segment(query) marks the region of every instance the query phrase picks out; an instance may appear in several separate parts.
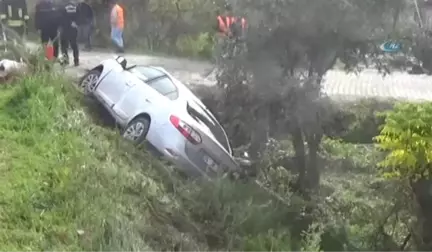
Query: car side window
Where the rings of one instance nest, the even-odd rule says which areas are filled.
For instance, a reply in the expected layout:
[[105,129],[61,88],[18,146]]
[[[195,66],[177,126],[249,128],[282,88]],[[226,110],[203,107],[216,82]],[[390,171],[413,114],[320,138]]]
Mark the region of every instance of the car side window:
[[177,88],[170,78],[166,77],[162,77],[148,82],[148,85],[155,89],[156,91],[172,100],[174,100],[178,98],[178,92]]
[[149,79],[148,80],[161,77],[165,75],[163,72],[157,69],[151,67],[143,66],[135,66],[128,71],[132,71],[130,72],[135,73],[141,75],[145,77],[145,79]]

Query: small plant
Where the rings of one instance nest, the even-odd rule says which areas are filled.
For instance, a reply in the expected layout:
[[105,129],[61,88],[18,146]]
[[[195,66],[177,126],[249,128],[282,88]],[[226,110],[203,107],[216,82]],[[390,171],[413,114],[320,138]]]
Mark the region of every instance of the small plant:
[[212,52],[213,46],[211,38],[209,34],[210,33],[201,33],[196,36],[187,35],[183,35],[179,37],[176,43],[176,46],[180,52],[186,55],[192,56],[195,57],[202,57],[206,58],[210,57]]
[[336,139],[325,138],[321,147],[321,154],[324,160],[326,160],[327,168],[334,171],[339,169],[345,171],[355,171],[359,172],[368,173],[374,172],[375,167],[378,162],[382,159],[382,154],[375,149],[373,145],[367,144],[356,144],[344,142],[341,140]]

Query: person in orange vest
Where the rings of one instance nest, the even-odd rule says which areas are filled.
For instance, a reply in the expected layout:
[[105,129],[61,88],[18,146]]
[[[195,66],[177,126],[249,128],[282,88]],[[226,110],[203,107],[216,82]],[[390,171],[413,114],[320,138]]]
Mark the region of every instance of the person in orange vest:
[[124,53],[124,43],[123,39],[124,21],[124,11],[122,7],[117,3],[117,0],[109,0],[110,7],[111,11],[110,15],[111,31],[111,39],[116,47],[118,53]]
[[222,15],[218,15],[217,18],[217,25],[216,27],[220,38],[226,39],[227,38],[242,38],[244,35],[247,27],[247,23],[245,18],[243,17],[237,17],[233,15],[232,9],[231,5],[227,4],[225,6],[225,13]]
[[226,2],[223,13],[219,13],[216,17],[216,22],[214,28],[217,32],[216,37],[215,48],[213,52],[213,63],[217,66],[212,68],[203,75],[207,77],[211,74],[217,69],[218,64],[222,54],[222,58],[226,58],[229,54],[228,46],[233,43],[226,43],[232,41],[236,42],[240,41],[244,38],[247,27],[247,23],[245,17],[237,17],[233,15],[232,6]]

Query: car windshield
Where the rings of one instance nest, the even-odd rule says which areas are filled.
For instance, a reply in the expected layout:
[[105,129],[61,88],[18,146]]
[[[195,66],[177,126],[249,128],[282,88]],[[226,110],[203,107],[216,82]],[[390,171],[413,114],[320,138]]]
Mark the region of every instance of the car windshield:
[[224,148],[229,154],[233,154],[231,152],[231,148],[226,134],[222,126],[218,123],[216,119],[211,113],[211,112],[197,103],[193,102],[191,103],[195,106],[191,106],[189,102],[188,102],[187,106],[187,110],[190,116],[191,115],[196,121],[197,119],[208,127],[216,139]]

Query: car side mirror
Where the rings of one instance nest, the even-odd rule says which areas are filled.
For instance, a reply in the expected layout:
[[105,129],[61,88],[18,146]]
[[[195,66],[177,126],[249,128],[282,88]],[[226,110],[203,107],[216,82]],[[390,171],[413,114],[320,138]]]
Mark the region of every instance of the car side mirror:
[[127,64],[127,60],[123,57],[122,56],[118,56],[115,58],[117,62],[121,65],[123,69],[126,69]]

